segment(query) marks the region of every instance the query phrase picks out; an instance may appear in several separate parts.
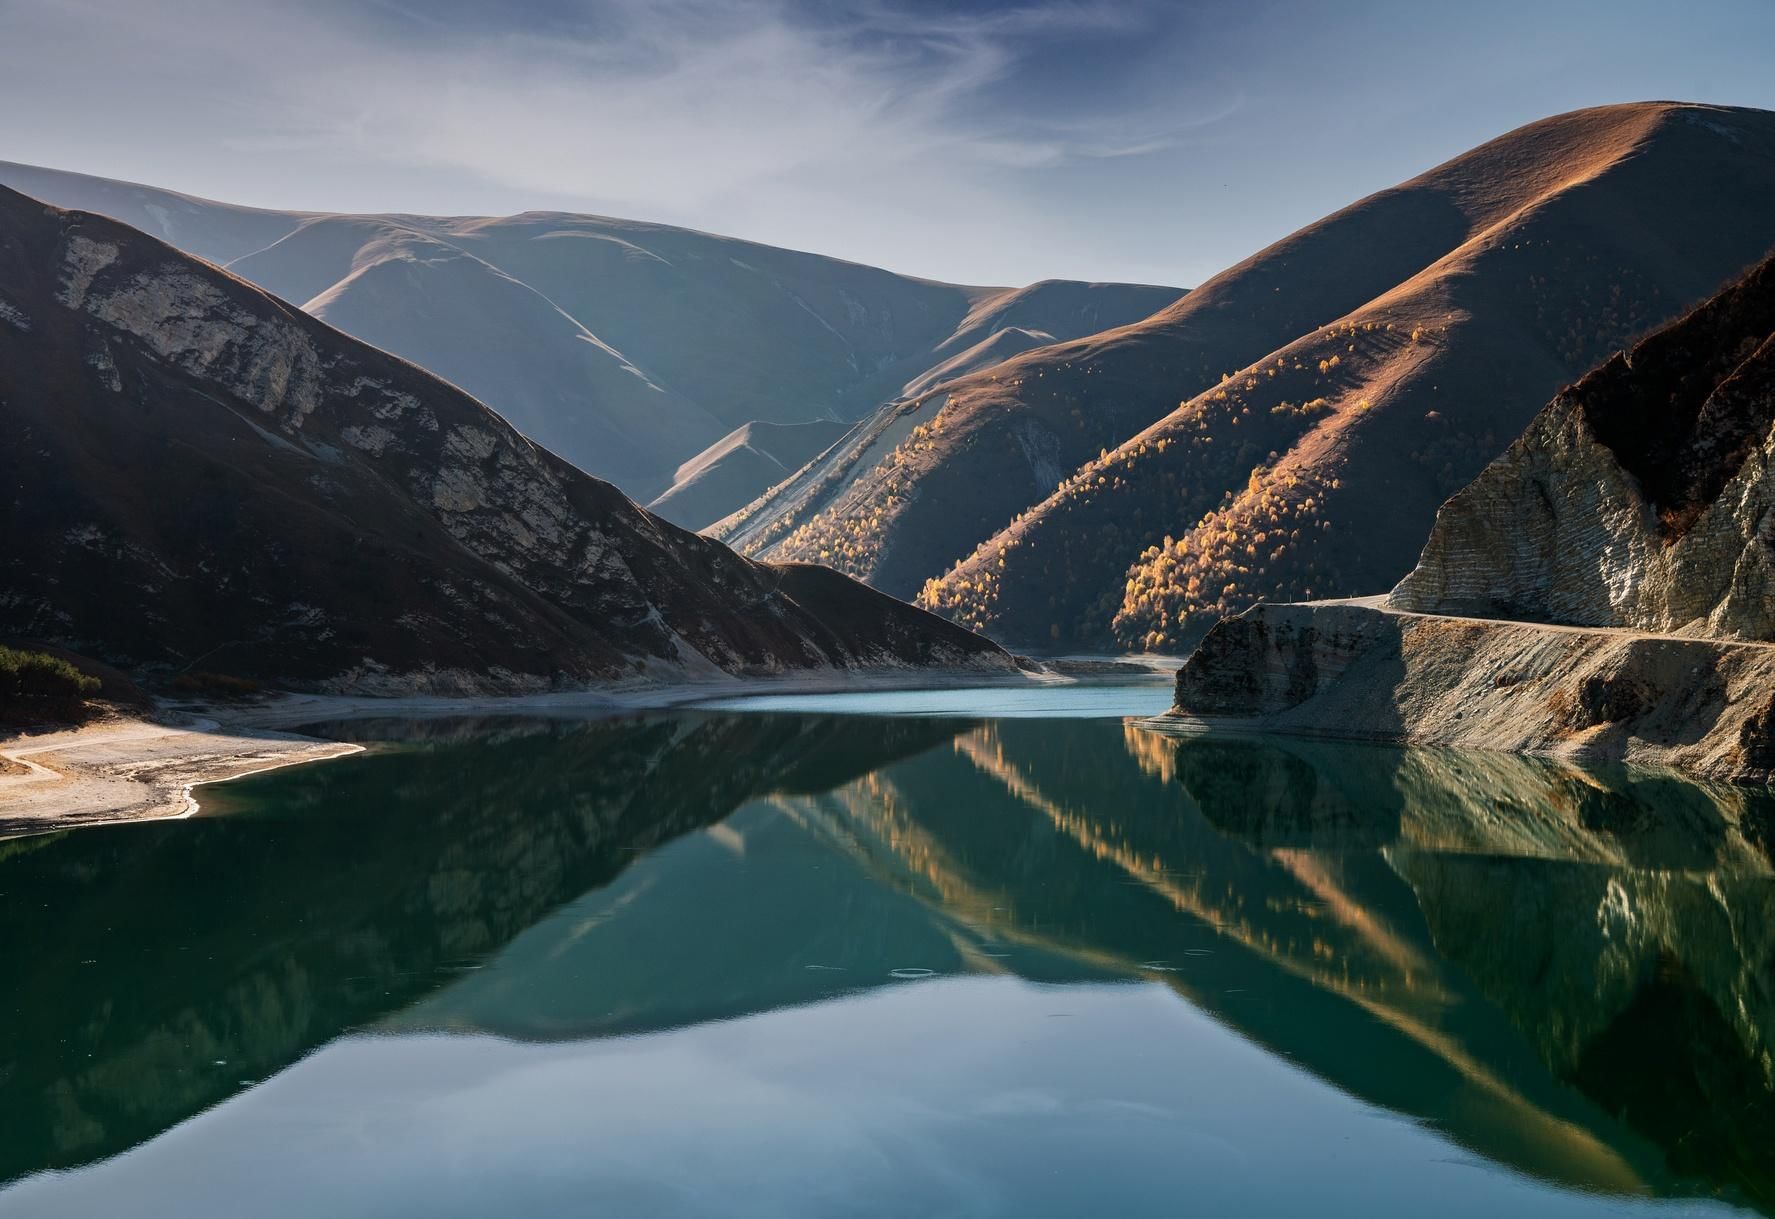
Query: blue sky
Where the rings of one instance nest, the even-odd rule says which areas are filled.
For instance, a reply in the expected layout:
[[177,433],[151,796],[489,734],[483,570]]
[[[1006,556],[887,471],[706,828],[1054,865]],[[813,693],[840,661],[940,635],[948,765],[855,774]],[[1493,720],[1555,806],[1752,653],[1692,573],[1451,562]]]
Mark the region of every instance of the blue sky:
[[1194,284],[1300,225],[1526,121],[1583,106],[1656,97],[1775,108],[1775,0],[1502,0],[1461,6],[1436,0],[1248,0],[1244,3],[1048,0],[963,5],[917,0],[520,0],[0,0],[0,157],[153,183],[236,202],[308,209],[490,214],[553,207],[683,224],[952,280],[1011,284],[1052,276]]

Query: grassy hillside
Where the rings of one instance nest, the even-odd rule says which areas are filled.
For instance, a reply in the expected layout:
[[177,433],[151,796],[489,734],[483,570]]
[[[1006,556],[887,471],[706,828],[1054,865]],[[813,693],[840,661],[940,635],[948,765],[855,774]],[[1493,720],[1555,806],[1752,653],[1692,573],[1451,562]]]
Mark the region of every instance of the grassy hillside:
[[1609,110],[1611,139],[1589,142],[1559,181],[1392,290],[1251,363],[1090,464],[925,590],[925,602],[1019,640],[1102,641],[1160,649],[1183,646],[1202,620],[1264,600],[1350,595],[1386,589],[1412,567],[1441,502],[1466,483],[1519,432],[1554,392],[1645,330],[1684,310],[1775,244],[1775,218],[1760,203],[1775,186],[1775,114],[1649,105]]
[[1020,643],[1103,644],[1116,619],[1122,643],[1174,647],[1178,619],[1270,596],[1385,588],[1411,565],[1437,505],[1504,445],[1556,388],[1640,330],[1676,314],[1775,243],[1775,219],[1761,203],[1775,184],[1775,115],[1651,102],[1583,111],[1528,125],[1323,220],[1236,265],[1144,322],[1028,352],[872,418],[873,433],[715,530],[749,553],[824,560],[901,596],[924,592],[927,603]]

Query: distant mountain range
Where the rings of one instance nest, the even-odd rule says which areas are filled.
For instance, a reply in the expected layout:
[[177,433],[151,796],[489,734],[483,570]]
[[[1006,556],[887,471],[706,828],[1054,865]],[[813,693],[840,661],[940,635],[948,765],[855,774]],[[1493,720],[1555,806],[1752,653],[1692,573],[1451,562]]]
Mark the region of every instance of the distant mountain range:
[[0,187],[0,403],[7,425],[0,447],[0,531],[11,541],[0,561],[0,638],[42,638],[141,673],[209,673],[324,689],[382,692],[536,689],[636,677],[933,664],[1010,671],[1011,659],[983,639],[820,566],[759,564],[649,515],[623,494],[537,446],[462,390],[114,219],[56,208]]
[[700,528],[755,558],[825,564],[1020,647],[1183,649],[1220,615],[1260,601],[1365,593],[1392,585],[1413,565],[1439,504],[1498,454],[1554,393],[1636,336],[1677,316],[1775,246],[1775,114],[1662,101],[1585,110],[1530,124],[1305,228],[1192,290],[1050,281],[1015,290],[958,287],[664,226],[548,212],[498,219],[320,215],[240,209],[143,187],[19,166],[0,166],[0,178],[142,224],[297,305],[478,395],[527,436],[689,528]]
[[[481,399],[522,432],[589,473],[614,481],[642,503],[675,489],[675,470],[750,422],[850,421],[905,391],[971,371],[1028,347],[1138,320],[1178,299],[1181,288],[1050,282],[1016,290],[940,284],[834,259],[656,224],[546,211],[501,218],[323,214],[243,208],[140,185],[0,162],[0,182],[46,202],[108,215],[224,268],[351,335],[419,364]],[[736,490],[723,497],[679,494],[662,506],[680,523],[699,527],[743,504],[782,476],[766,466],[744,487],[737,466],[722,475]],[[720,509],[699,520],[705,500]]]
[[1506,446],[1553,393],[1639,333],[1680,313],[1775,245],[1775,113],[1649,102],[1581,111],[1533,123],[1311,225],[1231,268],[1147,320],[1066,343],[1047,345],[882,408],[816,463],[711,531],[752,555],[822,561],[1018,645],[1181,648],[1220,614],[1266,599],[1366,593],[1389,587],[1412,566],[1439,504]]

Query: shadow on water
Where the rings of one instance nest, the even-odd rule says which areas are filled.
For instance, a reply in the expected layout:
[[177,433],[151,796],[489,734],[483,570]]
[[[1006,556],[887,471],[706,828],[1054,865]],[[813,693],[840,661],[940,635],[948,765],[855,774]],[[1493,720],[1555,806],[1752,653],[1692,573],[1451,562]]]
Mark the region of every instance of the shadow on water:
[[1248,1038],[1361,1099],[1416,1118],[1492,1161],[1560,1185],[1627,1194],[1716,1195],[1774,1210],[1775,909],[1770,797],[1627,770],[1596,772],[1500,756],[1323,745],[1171,740],[1114,721],[966,720],[691,713],[584,724],[515,721],[350,728],[395,743],[357,759],[255,779],[229,794],[235,816],[26,840],[0,859],[0,895],[13,925],[0,965],[12,1034],[0,1057],[0,1178],[98,1159],[139,1143],[351,1029],[478,1031],[521,1040],[569,1040],[650,1031],[813,1002],[893,982],[896,964],[954,974],[1012,972],[1035,981],[1158,981]]

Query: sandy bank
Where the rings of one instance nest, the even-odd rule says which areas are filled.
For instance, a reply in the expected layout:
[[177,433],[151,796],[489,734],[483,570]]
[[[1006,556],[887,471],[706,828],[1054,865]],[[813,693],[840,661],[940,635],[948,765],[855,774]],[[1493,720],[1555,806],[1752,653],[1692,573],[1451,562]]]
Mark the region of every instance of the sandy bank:
[[104,822],[184,816],[197,810],[190,788],[276,768],[359,752],[360,746],[324,741],[258,728],[224,727],[213,719],[194,717],[184,724],[119,719],[48,733],[12,738],[0,743],[0,758],[12,764],[0,776],[0,835],[13,835]]

